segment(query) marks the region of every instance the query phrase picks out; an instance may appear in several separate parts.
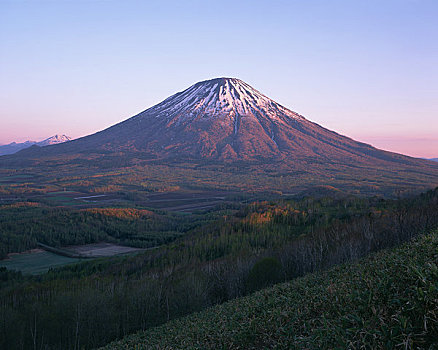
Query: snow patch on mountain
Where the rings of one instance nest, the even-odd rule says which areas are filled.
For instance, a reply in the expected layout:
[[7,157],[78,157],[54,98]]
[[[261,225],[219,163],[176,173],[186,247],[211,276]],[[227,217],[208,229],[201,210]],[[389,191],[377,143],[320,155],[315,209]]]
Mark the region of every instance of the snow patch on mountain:
[[72,140],[69,136],[62,134],[63,135],[57,134],[44,140],[40,142],[36,143],[36,145],[40,146],[44,146],[62,143]]
[[219,116],[229,116],[233,121],[236,133],[238,126],[238,119],[243,116],[258,114],[281,123],[279,115],[291,119],[306,120],[302,116],[282,106],[256,90],[246,83],[241,80],[234,78],[219,78],[197,83],[187,89],[168,98],[159,104],[148,109],[133,118],[140,118],[152,115],[156,118],[166,119],[166,121],[178,124],[192,121],[199,118],[215,118]]

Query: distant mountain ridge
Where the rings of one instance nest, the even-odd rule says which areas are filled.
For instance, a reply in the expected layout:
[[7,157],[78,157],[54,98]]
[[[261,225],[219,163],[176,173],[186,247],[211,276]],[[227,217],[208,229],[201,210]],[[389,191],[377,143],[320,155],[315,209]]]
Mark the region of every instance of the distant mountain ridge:
[[5,145],[0,145],[0,155],[4,155],[13,154],[21,150],[35,145],[40,147],[50,145],[62,143],[71,140],[71,137],[63,134],[63,135],[56,134],[56,135],[50,137],[44,140],[39,142],[35,141],[30,141],[30,140],[20,143],[13,142],[9,144]]

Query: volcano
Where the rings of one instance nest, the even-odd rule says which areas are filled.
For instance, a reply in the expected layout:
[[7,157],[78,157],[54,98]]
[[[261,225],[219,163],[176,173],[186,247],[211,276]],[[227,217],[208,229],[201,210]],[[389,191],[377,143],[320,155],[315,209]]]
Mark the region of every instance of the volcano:
[[41,164],[56,160],[57,164],[87,163],[95,167],[105,163],[104,167],[112,167],[148,164],[166,164],[173,167],[179,164],[191,164],[197,166],[214,165],[213,169],[231,169],[233,164],[240,168],[245,165],[250,173],[278,174],[285,173],[294,181],[298,178],[301,183],[333,183],[328,180],[336,180],[337,184],[365,182],[369,188],[391,186],[395,188],[401,186],[429,188],[438,185],[438,163],[410,157],[382,150],[331,131],[313,122],[274,101],[241,80],[233,78],[218,78],[199,82],[133,117],[97,133],[61,144],[42,147],[30,147],[7,159],[3,156],[2,163],[7,166],[20,166],[24,164]]
[[35,153],[55,154],[60,153],[77,153],[119,152],[131,154],[137,152],[148,155],[156,159],[192,159],[234,161],[281,161],[285,163],[320,162],[347,164],[372,164],[385,162],[411,164],[417,164],[418,159],[380,150],[329,130],[309,120],[274,101],[241,80],[233,78],[218,78],[199,82],[156,105],[122,122],[100,132],[59,145],[28,150],[28,154]]

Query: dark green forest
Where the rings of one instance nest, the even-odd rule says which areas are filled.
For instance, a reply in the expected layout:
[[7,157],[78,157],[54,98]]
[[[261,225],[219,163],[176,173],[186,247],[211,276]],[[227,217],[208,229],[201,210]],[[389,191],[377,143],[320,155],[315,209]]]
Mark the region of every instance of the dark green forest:
[[[32,223],[32,210],[47,211],[47,227],[56,227],[65,220],[72,225],[83,221],[92,227],[102,228],[101,236],[90,237],[91,241],[107,235],[113,239],[129,239],[134,228],[140,236],[152,227],[157,236],[164,231],[172,242],[136,255],[93,260],[63,267],[38,276],[26,276],[4,270],[0,274],[0,348],[15,349],[29,348],[62,349],[95,348],[139,330],[145,330],[182,316],[246,295],[263,288],[337,265],[354,261],[374,252],[401,244],[438,226],[438,189],[420,195],[399,199],[368,198],[348,196],[265,201],[227,205],[210,210],[196,220],[187,216],[170,217],[160,213],[101,210],[80,211],[38,207],[26,209],[30,214],[22,219]],[[130,215],[138,218],[146,226],[144,230],[129,221]],[[47,235],[46,242],[64,244],[60,237]],[[172,225],[182,219],[184,230],[174,230]],[[18,235],[18,227],[7,226],[11,236]],[[109,220],[112,231],[105,230],[105,220]],[[33,233],[27,231],[25,235],[31,238]],[[161,214],[166,220],[158,220]]]
[[170,242],[184,234],[196,226],[212,220],[210,215],[195,215],[189,216],[181,214],[174,214],[162,211],[152,212],[148,210],[131,208],[116,208],[102,209],[98,208],[84,210],[45,206],[37,202],[23,202],[0,206],[0,259],[5,258],[8,253],[19,252],[38,247],[37,242],[57,247],[98,242],[103,241],[123,244],[141,248],[149,248]]

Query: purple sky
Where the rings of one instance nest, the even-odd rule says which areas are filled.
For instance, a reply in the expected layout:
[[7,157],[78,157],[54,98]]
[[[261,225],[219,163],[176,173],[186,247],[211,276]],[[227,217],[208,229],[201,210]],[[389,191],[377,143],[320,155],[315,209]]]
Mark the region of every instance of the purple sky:
[[57,133],[64,133],[75,138],[95,132],[136,114],[198,81],[223,76],[240,78],[273,99],[325,127],[380,148],[420,157],[438,157],[438,4],[436,0],[298,1],[130,1],[11,1],[0,1],[0,143],[43,139]]

